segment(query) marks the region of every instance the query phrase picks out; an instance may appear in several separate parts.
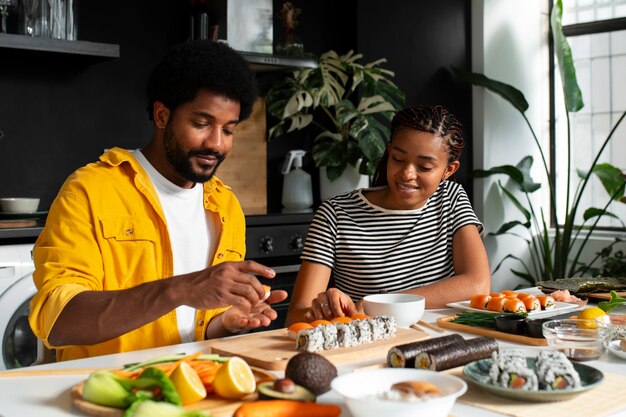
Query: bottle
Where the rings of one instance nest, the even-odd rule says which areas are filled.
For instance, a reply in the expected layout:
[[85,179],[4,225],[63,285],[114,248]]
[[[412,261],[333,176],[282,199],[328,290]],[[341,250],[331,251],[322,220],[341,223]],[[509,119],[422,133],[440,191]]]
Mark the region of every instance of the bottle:
[[288,152],[281,171],[284,176],[282,198],[283,212],[308,212],[312,211],[311,207],[313,203],[312,193],[311,178],[310,174],[302,170],[302,159],[307,152],[303,150],[293,150]]

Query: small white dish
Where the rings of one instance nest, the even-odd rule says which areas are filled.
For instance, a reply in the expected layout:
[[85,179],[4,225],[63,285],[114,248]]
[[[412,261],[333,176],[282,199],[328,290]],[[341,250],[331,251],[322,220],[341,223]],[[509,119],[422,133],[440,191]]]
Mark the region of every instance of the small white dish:
[[608,345],[608,350],[613,354],[618,357],[622,359],[626,359],[626,351],[621,348],[620,345],[620,340],[612,340]]
[[36,213],[40,202],[40,198],[0,198],[0,211],[7,213]]
[[[335,378],[331,383],[332,390],[341,395],[353,417],[381,417],[385,416],[402,417],[424,416],[431,417],[447,417],[457,398],[464,394],[467,389],[467,385],[463,379],[450,375],[428,370],[404,368],[384,368],[378,369],[358,371],[341,375]],[[376,398],[377,394],[387,391],[393,384],[404,381],[422,381],[434,384],[442,393],[441,397],[422,401],[412,402]]]
[[425,307],[425,299],[423,296],[410,294],[388,293],[390,294],[374,294],[363,297],[363,304],[365,313],[371,316],[380,316],[382,315],[394,317],[398,327],[408,328],[420,320],[424,313]]

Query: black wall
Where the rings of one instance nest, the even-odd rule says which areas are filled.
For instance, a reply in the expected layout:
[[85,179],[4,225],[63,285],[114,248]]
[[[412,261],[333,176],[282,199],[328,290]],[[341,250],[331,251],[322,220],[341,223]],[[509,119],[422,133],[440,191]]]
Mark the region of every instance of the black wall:
[[[0,196],[37,196],[42,198],[41,210],[47,209],[67,175],[79,167],[96,159],[104,148],[115,146],[130,148],[142,147],[149,141],[152,129],[145,110],[144,87],[149,71],[170,46],[186,39],[186,0],[134,1],[111,0],[107,2],[80,2],[79,40],[120,44],[120,59],[105,59],[43,52],[0,49],[0,130],[5,133],[0,142]],[[364,63],[385,56],[388,60],[387,67],[396,71],[396,81],[407,94],[407,103],[439,103],[449,106],[466,126],[466,137],[471,145],[471,94],[469,87],[458,85],[448,77],[446,69],[452,64],[465,67],[469,66],[469,0],[442,0],[435,2],[400,0],[385,2],[374,0],[293,0],[294,4],[302,10],[298,32],[307,52],[319,54],[331,48],[342,54],[351,49],[364,54]],[[280,166],[287,150],[310,146],[312,133],[276,139],[268,144],[268,205],[271,212],[279,212],[282,181]],[[460,178],[470,192],[468,177],[471,159],[471,146],[466,151]],[[258,79],[265,88],[279,73],[263,73]],[[304,168],[312,173],[317,190],[317,173],[309,159]],[[274,11],[278,11],[284,1],[274,0]],[[275,22],[275,40],[280,34],[280,24]]]

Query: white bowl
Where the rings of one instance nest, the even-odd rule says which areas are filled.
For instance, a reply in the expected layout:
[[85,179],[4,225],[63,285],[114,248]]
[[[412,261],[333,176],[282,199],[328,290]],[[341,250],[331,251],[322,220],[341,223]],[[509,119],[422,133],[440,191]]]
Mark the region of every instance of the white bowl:
[[[338,376],[331,383],[332,389],[342,396],[353,417],[381,417],[385,416],[402,417],[424,416],[433,417],[447,417],[457,398],[465,393],[468,385],[460,378],[450,375],[429,370],[402,368],[384,368],[362,371],[358,371]],[[424,381],[432,383],[440,389],[443,395],[440,397],[418,402],[396,401],[380,399],[371,397],[382,392],[389,390],[392,384],[404,381]]]
[[0,198],[0,211],[7,213],[33,213],[37,211],[40,202],[40,198]]
[[397,326],[407,328],[421,319],[424,313],[425,305],[425,297],[411,294],[376,294],[363,297],[364,305],[364,309],[365,313],[371,316],[387,315],[395,318]]

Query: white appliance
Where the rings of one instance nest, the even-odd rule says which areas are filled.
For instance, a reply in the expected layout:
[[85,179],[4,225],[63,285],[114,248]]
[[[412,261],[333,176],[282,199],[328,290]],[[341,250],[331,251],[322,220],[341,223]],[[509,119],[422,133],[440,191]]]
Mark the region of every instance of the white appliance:
[[36,288],[33,282],[32,275],[34,268],[32,257],[33,244],[18,244],[14,245],[0,245],[0,338],[2,353],[0,360],[0,370],[30,366],[37,363],[39,358],[43,357],[43,346],[33,334],[28,322],[29,306],[30,300],[36,292]]

